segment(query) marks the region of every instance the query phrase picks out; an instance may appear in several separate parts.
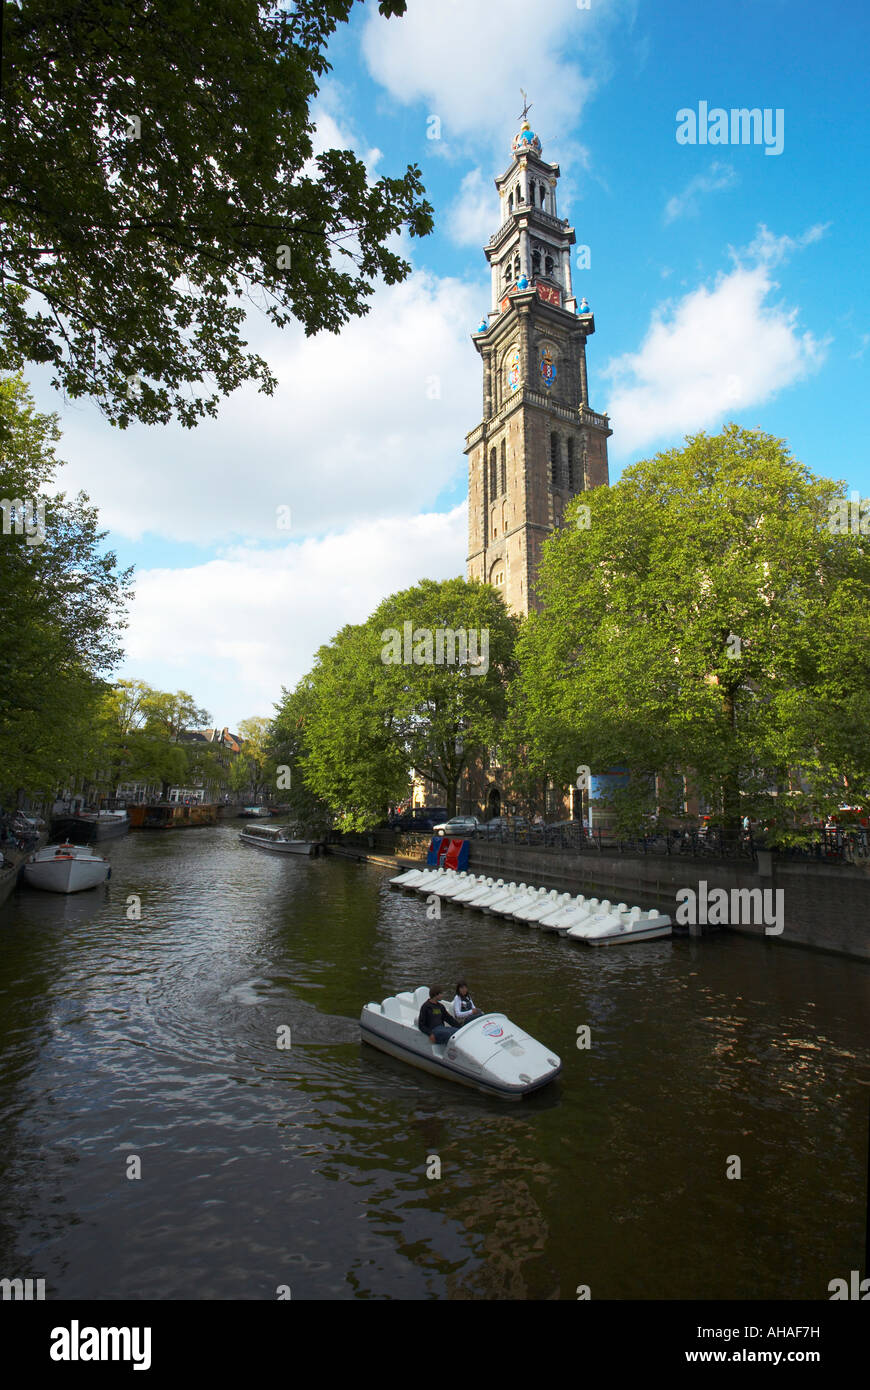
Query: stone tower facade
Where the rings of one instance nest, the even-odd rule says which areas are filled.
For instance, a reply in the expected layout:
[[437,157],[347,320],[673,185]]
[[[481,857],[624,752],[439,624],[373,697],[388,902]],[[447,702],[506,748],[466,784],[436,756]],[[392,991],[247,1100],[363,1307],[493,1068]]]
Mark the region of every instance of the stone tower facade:
[[608,483],[607,439],[611,433],[607,417],[589,409],[585,343],[596,327],[585,300],[578,306],[572,290],[570,249],[575,242],[575,230],[557,215],[556,196],[559,167],[542,159],[541,143],[526,121],[513,141],[511,165],[495,183],[500,199],[500,226],[484,249],[492,274],[492,309],[472,339],[483,361],[483,420],[467,435],[465,451],[469,459],[469,538],[467,578],[488,582],[500,589],[510,610],[524,615],[536,606],[534,583],[545,537],[562,523],[565,504],[576,494]]

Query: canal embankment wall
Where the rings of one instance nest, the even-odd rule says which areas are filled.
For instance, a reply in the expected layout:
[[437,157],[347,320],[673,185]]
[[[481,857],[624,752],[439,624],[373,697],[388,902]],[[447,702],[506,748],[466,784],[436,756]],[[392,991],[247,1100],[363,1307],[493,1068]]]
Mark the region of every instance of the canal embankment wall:
[[39,837],[38,841],[26,849],[20,850],[10,845],[4,845],[3,850],[4,867],[0,871],[0,908],[4,905],[12,894],[20,876],[23,864],[37,848],[41,848],[48,840],[47,832],[43,832]]
[[[678,855],[608,853],[606,849],[577,851],[471,839],[469,843],[469,872],[577,894],[601,890],[644,908],[656,907],[676,920],[678,891],[689,888],[698,894],[700,884],[705,883],[707,896],[716,889],[743,890],[782,893],[781,899],[767,899],[782,904],[782,933],[768,933],[762,920],[741,925],[730,922],[723,929],[738,931],[770,943],[802,946],[870,961],[870,868],[787,859],[762,849],[755,860],[724,860]],[[347,854],[389,864],[411,866],[425,858],[424,838],[377,832],[367,835],[343,836],[335,847]]]

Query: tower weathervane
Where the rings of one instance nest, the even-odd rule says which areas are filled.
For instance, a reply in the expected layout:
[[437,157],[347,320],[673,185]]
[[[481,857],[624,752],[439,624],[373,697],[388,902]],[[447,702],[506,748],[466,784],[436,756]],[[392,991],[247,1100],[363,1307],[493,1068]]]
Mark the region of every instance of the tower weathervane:
[[526,92],[522,89],[520,89],[524,100],[524,107],[519,119],[526,120],[529,112],[533,104],[528,103]]

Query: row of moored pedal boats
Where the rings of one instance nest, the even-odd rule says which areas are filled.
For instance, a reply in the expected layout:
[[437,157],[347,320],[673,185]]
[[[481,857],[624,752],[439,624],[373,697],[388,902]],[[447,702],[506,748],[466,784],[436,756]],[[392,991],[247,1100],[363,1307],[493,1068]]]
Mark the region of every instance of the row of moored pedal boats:
[[428,895],[546,931],[553,932],[588,945],[602,945],[647,940],[670,935],[672,930],[671,918],[652,909],[647,911],[621,903],[546,889],[456,870],[433,868],[407,870],[390,880],[392,887]]

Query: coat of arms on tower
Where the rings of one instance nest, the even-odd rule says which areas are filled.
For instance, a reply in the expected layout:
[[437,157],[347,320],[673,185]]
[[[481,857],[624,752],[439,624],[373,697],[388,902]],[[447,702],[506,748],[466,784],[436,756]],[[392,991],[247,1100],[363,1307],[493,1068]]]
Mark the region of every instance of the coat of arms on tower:
[[514,349],[509,355],[507,361],[507,379],[508,385],[511,391],[515,391],[520,385],[520,356],[519,349]]
[[545,385],[549,388],[556,379],[557,371],[550,348],[545,345],[542,349],[540,367],[541,375]]

